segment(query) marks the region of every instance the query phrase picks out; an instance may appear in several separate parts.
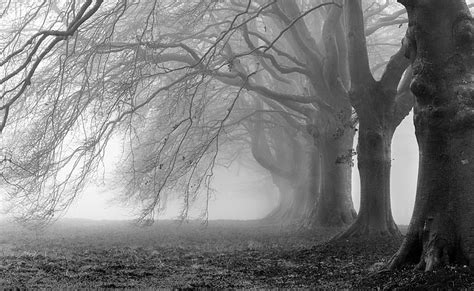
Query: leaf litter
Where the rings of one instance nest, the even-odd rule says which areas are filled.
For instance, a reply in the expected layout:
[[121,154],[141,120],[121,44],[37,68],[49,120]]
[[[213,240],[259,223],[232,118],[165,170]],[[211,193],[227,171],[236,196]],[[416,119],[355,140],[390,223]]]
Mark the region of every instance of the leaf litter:
[[180,224],[170,221],[157,222],[154,226],[140,228],[129,222],[66,220],[52,226],[41,233],[35,233],[4,222],[0,224],[0,232],[3,237],[0,241],[0,287],[5,288],[176,288],[375,288],[383,289],[438,288],[474,288],[474,277],[472,269],[464,266],[452,266],[426,273],[413,270],[413,265],[394,271],[383,271],[384,264],[398,248],[401,241],[385,238],[373,240],[360,239],[329,244],[325,242],[337,233],[338,229],[299,229],[293,226],[270,225],[257,221],[210,221],[206,229],[197,222]]

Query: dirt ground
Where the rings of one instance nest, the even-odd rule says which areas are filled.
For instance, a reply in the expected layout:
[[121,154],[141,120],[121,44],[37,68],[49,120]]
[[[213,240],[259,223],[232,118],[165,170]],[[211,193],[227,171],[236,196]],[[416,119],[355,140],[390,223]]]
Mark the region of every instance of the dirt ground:
[[191,288],[205,287],[224,288],[294,288],[325,287],[352,288],[375,287],[383,289],[401,288],[474,288],[474,272],[465,266],[448,267],[429,273],[413,271],[413,265],[394,272],[373,272],[396,251],[401,241],[379,240],[374,241],[360,240],[350,243],[324,244],[324,242],[338,231],[334,229],[305,230],[277,225],[264,225],[260,222],[210,221],[207,228],[196,222],[181,224],[169,221],[159,222],[150,227],[140,228],[128,222],[64,220],[41,232],[30,231],[6,222],[0,223],[0,288],[144,288],[148,287]]

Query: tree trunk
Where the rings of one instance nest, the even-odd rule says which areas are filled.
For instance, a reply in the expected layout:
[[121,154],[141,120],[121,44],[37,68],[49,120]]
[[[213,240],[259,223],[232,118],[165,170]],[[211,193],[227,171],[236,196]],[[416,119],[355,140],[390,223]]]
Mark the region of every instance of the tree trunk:
[[357,152],[358,154],[358,167],[360,175],[361,191],[361,201],[359,213],[356,220],[347,231],[335,238],[346,239],[350,237],[381,235],[400,236],[400,233],[393,219],[391,210],[390,191],[391,149],[391,143],[393,135],[393,130],[389,127],[384,127],[378,126],[376,115],[366,115],[360,118],[359,125],[359,132]]
[[314,224],[326,227],[338,227],[351,224],[356,217],[356,213],[354,209],[351,194],[351,181],[352,171],[350,163],[338,162],[341,156],[346,155],[352,151],[353,139],[353,130],[347,130],[341,137],[327,137],[325,141],[322,141],[321,152],[322,171],[321,190],[320,198],[319,198],[314,216]]
[[267,215],[264,219],[274,221],[278,221],[284,223],[296,223],[304,226],[311,227],[312,223],[310,217],[314,210],[319,195],[320,173],[320,163],[318,151],[314,148],[308,153],[298,153],[305,156],[298,160],[298,174],[296,174],[290,179],[284,178],[274,175],[274,184],[279,188],[279,203],[277,207]]
[[471,16],[465,1],[457,0],[405,0],[400,2],[406,6],[409,18],[409,26],[406,37],[407,53],[413,63],[413,79],[411,88],[416,97],[414,120],[420,155],[417,191],[414,212],[407,235],[400,249],[391,260],[389,266],[393,268],[410,261],[418,261],[418,267],[430,270],[443,263],[457,262],[474,266],[474,136],[473,41],[474,30]]
[[276,207],[264,218],[264,220],[271,221],[280,221],[284,218],[294,202],[295,197],[294,188],[290,180],[280,177],[277,175],[273,175],[273,181],[274,185],[278,187],[278,203]]
[[306,173],[308,183],[307,188],[309,195],[303,210],[304,215],[305,219],[305,226],[310,227],[310,228],[314,226],[314,221],[312,218],[313,213],[315,213],[317,206],[321,196],[322,178],[322,161],[320,151],[321,150],[312,145],[311,156],[309,157],[310,163],[309,170],[307,174]]
[[359,130],[357,154],[361,189],[360,193],[361,203],[357,219],[349,229],[335,237],[335,239],[347,239],[351,237],[368,236],[390,236],[399,237],[400,233],[392,217],[390,195],[391,145],[393,134],[396,128],[411,109],[413,103],[411,95],[404,93],[409,90],[407,85],[412,76],[410,70],[406,73],[401,90],[397,90],[401,78],[409,63],[405,58],[403,48],[392,57],[388,63],[380,81],[375,81],[370,71],[367,50],[362,8],[360,0],[346,0],[345,5],[348,27],[349,67],[352,82],[351,87],[350,100],[359,118]]

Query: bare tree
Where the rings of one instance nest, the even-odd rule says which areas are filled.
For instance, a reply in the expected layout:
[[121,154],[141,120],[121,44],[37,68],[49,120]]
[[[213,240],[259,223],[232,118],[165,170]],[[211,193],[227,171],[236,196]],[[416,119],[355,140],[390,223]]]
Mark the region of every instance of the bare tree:
[[[318,199],[317,209],[312,202],[312,223],[324,225],[342,225],[351,223],[355,217],[351,196],[351,165],[340,161],[351,155],[356,119],[351,106],[348,89],[350,83],[345,32],[347,26],[342,16],[342,1],[203,1],[174,1],[95,3],[91,1],[64,3],[50,1],[27,11],[36,11],[15,27],[13,35],[7,30],[1,64],[7,72],[1,82],[5,86],[3,136],[9,162],[3,176],[12,202],[17,205],[26,220],[50,218],[58,211],[66,208],[99,166],[109,140],[116,134],[123,136],[126,153],[123,181],[127,184],[127,196],[142,207],[141,219],[152,219],[164,195],[174,189],[182,194],[185,205],[200,193],[207,193],[220,145],[226,139],[233,140],[232,134],[238,135],[245,112],[238,112],[239,100],[254,96],[275,104],[282,115],[294,116],[292,128],[305,130],[310,143],[312,157],[308,177],[321,177],[312,187]],[[380,30],[377,20],[371,22],[367,34]],[[368,13],[384,11],[384,6],[374,5]],[[13,8],[7,5],[3,14],[12,13]],[[278,150],[270,141],[270,151]]]
[[[193,173],[193,167],[182,168],[178,162],[178,156],[190,157],[184,143],[196,141],[193,129],[200,130],[194,121],[200,109],[196,102],[205,102],[197,96],[214,91],[215,82],[234,87],[225,112],[214,122],[217,129],[208,135],[209,141],[197,147],[204,151],[217,148],[219,136],[238,98],[246,89],[277,101],[299,114],[305,114],[308,121],[320,110],[333,111],[326,101],[308,91],[292,92],[276,92],[255,82],[254,75],[265,73],[267,77],[289,82],[281,74],[303,74],[302,78],[312,88],[311,82],[326,91],[327,86],[314,81],[322,74],[322,68],[304,62],[311,59],[318,66],[321,61],[321,56],[302,54],[318,48],[314,46],[308,51],[308,43],[299,35],[305,25],[298,20],[314,11],[333,3],[305,7],[301,14],[296,3],[288,3],[280,7],[273,2],[217,2],[169,3],[164,1],[153,3],[134,3],[120,2],[99,7],[86,13],[91,2],[86,2],[77,15],[96,15],[90,22],[70,22],[71,16],[76,14],[76,6],[58,7],[56,2],[49,3],[47,13],[57,18],[51,21],[51,27],[72,25],[78,32],[68,39],[64,33],[54,34],[54,30],[34,35],[24,45],[14,40],[5,44],[4,64],[9,67],[25,56],[21,52],[28,50],[33,54],[42,47],[41,43],[29,45],[42,35],[56,37],[47,51],[32,63],[32,57],[24,58],[24,65],[2,80],[4,84],[11,87],[4,92],[12,96],[3,109],[8,113],[14,110],[15,120],[9,121],[22,127],[12,127],[3,135],[12,137],[8,144],[17,147],[13,152],[11,168],[4,176],[13,200],[18,205],[32,205],[32,195],[36,195],[37,206],[31,208],[29,213],[41,212],[37,217],[50,217],[58,207],[63,210],[78,192],[88,176],[97,166],[109,139],[117,131],[127,132],[133,142],[140,119],[160,110],[170,110],[168,116],[182,116],[161,137],[162,151],[171,155],[166,161],[153,164],[157,171],[164,163],[168,168],[159,179],[153,193],[159,197],[167,182],[177,183],[172,176],[188,179],[188,186],[195,184],[185,174]],[[350,200],[349,182],[338,183],[339,178],[348,180],[350,168],[345,166],[343,171],[330,170],[332,182],[325,184],[332,189],[336,185],[344,185],[344,191],[326,191],[329,201]],[[143,198],[144,217],[152,212],[158,198],[149,199],[150,189],[142,188],[137,195]],[[295,58],[277,47],[284,37],[286,42],[295,37],[299,44],[292,49],[301,55]],[[338,118],[327,118],[330,126],[325,134],[332,137],[341,122]],[[10,77],[26,69],[30,64],[32,69],[23,81]],[[349,133],[348,138],[337,138],[333,142],[346,144],[334,148],[345,147],[352,143]],[[272,25],[274,39],[268,40],[262,33]],[[333,151],[326,166],[334,168],[337,151]],[[35,21],[31,21],[31,27],[19,26],[17,36],[34,27]],[[345,212],[348,204],[344,202],[337,211]],[[252,64],[255,55],[261,59],[260,64]],[[41,72],[34,80],[30,77],[37,70]],[[289,29],[297,31],[298,35],[286,33]],[[258,43],[252,43],[250,36],[258,39]],[[51,51],[60,40],[65,42]],[[311,37],[307,28],[303,37]],[[251,22],[256,27],[255,31],[249,29]],[[351,109],[347,102],[346,109],[350,116]],[[204,180],[198,179],[197,184],[204,185]],[[187,108],[187,112],[179,112],[179,108]],[[136,21],[137,14],[144,21]],[[129,185],[143,186],[142,182]],[[49,53],[50,61],[43,59]],[[205,120],[199,125],[204,125],[210,121]],[[25,219],[33,219],[30,213]]]
[[417,191],[414,211],[407,235],[401,247],[389,264],[392,268],[408,262],[418,262],[418,267],[427,270],[431,270],[439,265],[454,262],[458,262],[472,266],[474,262],[474,219],[473,195],[474,187],[474,167],[472,161],[474,157],[473,136],[474,122],[473,105],[474,96],[473,85],[473,23],[471,14],[465,1],[415,0],[411,1],[399,1],[407,8],[409,20],[405,41],[407,46],[406,56],[410,58],[413,68],[413,78],[411,89],[416,97],[414,121],[420,156]]
[[[60,149],[69,131],[73,126],[73,120],[77,119],[85,108],[86,100],[63,98],[66,65],[69,52],[74,49],[68,43],[91,23],[91,17],[99,11],[103,1],[85,1],[81,3],[64,3],[64,7],[59,7],[57,1],[44,1],[40,3],[13,3],[9,1],[2,6],[2,17],[11,22],[5,22],[2,28],[1,58],[2,76],[0,83],[2,87],[0,110],[4,113],[0,128],[2,133],[3,155],[2,183],[6,186],[9,196],[17,201],[14,210],[23,213],[25,219],[42,220],[53,215],[56,210],[66,208],[70,199],[62,200],[60,193],[68,187],[67,181],[72,179],[70,169],[70,158],[60,153]],[[41,72],[49,69],[53,70],[48,74],[50,78],[41,83]],[[73,192],[78,191],[84,180],[78,179],[77,187]],[[43,124],[41,119],[49,119],[48,124]],[[49,150],[36,151],[37,148],[49,148]],[[19,132],[32,134],[20,135]],[[7,129],[7,123],[13,124]],[[64,180],[58,182],[58,176]],[[49,195],[42,195],[46,190]],[[55,129],[50,132],[50,126]]]
[[[408,85],[411,78],[411,69],[405,73],[405,79],[399,87],[401,77],[408,65],[408,61],[404,58],[404,49],[402,48],[391,57],[379,81],[376,81],[370,71],[361,1],[350,1],[345,2],[348,25],[349,64],[351,79],[351,102],[356,111],[359,118],[359,131],[357,151],[361,185],[361,204],[358,216],[354,224],[337,238],[344,239],[353,236],[382,235],[401,236],[392,216],[390,202],[390,186],[391,144],[394,131],[412,108],[413,98],[408,89]],[[399,12],[394,12],[395,17]]]

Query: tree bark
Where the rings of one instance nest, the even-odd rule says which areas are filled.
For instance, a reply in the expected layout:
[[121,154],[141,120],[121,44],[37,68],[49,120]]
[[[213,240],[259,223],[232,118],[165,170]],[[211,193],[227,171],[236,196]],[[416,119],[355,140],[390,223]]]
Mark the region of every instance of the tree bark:
[[320,142],[321,146],[321,159],[322,167],[321,192],[314,215],[314,224],[319,226],[328,227],[338,227],[351,224],[357,216],[353,204],[351,194],[351,187],[352,171],[350,163],[338,162],[338,160],[342,155],[346,155],[352,150],[354,133],[353,135],[353,130],[346,130],[341,136],[337,137],[329,136]]
[[357,152],[358,154],[358,167],[360,175],[361,191],[361,200],[359,212],[356,220],[349,229],[342,233],[336,238],[345,239],[352,237],[380,235],[384,236],[388,235],[398,237],[400,233],[392,217],[390,197],[391,144],[393,135],[393,131],[391,127],[384,127],[385,123],[378,120],[376,115],[362,115],[359,121],[359,132]]
[[418,267],[429,271],[442,264],[457,262],[474,266],[474,141],[473,36],[474,32],[472,18],[465,1],[459,0],[403,0],[398,0],[408,9],[409,25],[405,39],[407,49],[406,53],[413,63],[413,78],[411,88],[416,97],[414,116],[416,135],[419,147],[419,167],[417,191],[414,211],[407,235],[401,247],[391,260],[388,267],[394,268],[408,262],[418,262]]

